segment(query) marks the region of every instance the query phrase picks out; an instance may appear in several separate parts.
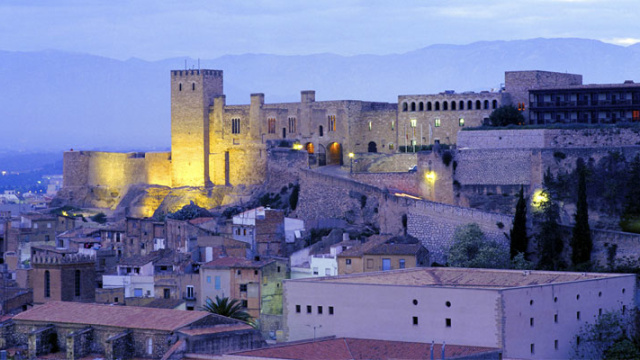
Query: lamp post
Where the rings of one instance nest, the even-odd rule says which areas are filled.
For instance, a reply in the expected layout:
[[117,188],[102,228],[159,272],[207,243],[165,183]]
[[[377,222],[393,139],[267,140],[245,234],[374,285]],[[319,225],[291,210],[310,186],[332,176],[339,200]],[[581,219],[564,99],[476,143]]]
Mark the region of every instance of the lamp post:
[[316,337],[316,330],[317,328],[321,328],[323,326],[321,325],[305,325],[308,327],[312,327],[314,331],[314,337],[313,339],[315,343]]
[[354,153],[352,152],[351,151],[348,155],[350,159],[350,172],[352,175],[353,171],[353,163]]

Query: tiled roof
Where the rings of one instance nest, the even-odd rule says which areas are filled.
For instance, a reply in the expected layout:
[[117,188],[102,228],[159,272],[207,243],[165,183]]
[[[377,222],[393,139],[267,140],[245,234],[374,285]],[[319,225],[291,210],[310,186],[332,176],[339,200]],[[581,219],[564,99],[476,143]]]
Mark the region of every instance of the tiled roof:
[[276,260],[271,259],[256,261],[250,260],[243,258],[223,257],[225,258],[219,258],[206,263],[202,267],[215,269],[234,268],[260,268]]
[[87,237],[92,234],[97,233],[99,233],[100,229],[96,228],[86,228],[82,227],[84,228],[78,228],[66,231],[56,237],[63,238],[72,238]]
[[[231,354],[245,359],[253,357],[262,358],[309,360],[318,360],[333,359],[337,360],[360,359],[405,359],[409,360],[430,359],[431,343],[421,343],[365,339],[345,338],[339,338],[315,341],[309,341],[278,345],[273,347],[240,352]],[[453,345],[446,344],[445,349],[445,358],[453,358],[462,356],[479,355],[483,353],[499,351],[499,349],[482,347]],[[434,359],[442,359],[442,344],[434,344]]]
[[166,331],[174,331],[210,315],[208,312],[198,311],[188,311],[127,306],[117,306],[72,302],[49,302],[42,305],[36,306],[15,316],[13,321],[27,321],[57,323],[87,324],[125,328],[148,329]]
[[286,281],[317,281],[341,283],[410,286],[434,286],[453,287],[492,288],[498,289],[505,288],[542,285],[625,276],[630,276],[626,274],[582,273],[570,272],[532,271],[458,268],[447,268],[437,267],[435,268],[416,268],[358,274],[345,275],[334,277],[288,280]]
[[254,328],[247,324],[225,324],[223,325],[218,325],[211,327],[199,327],[191,329],[181,329],[180,332],[190,336],[194,336],[201,335],[228,332],[244,330],[251,330]]
[[379,245],[384,243],[387,239],[386,237],[378,236],[372,236],[367,242],[357,245],[338,254],[339,257],[360,257],[366,252]]
[[135,256],[131,257],[123,258],[118,262],[118,265],[138,266],[142,266],[158,259],[161,255],[157,252],[153,252],[143,256]]
[[420,244],[380,244],[364,252],[364,254],[369,255],[416,255],[423,246]]

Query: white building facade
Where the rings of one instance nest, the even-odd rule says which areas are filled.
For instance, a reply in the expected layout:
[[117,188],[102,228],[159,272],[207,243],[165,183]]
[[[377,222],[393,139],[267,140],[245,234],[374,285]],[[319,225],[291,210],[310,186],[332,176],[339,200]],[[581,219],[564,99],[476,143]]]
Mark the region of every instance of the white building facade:
[[429,342],[502,348],[504,358],[527,358],[536,359],[569,358],[572,353],[576,334],[585,322],[593,322],[601,312],[630,309],[634,305],[635,276],[622,274],[566,273],[552,272],[441,268],[415,268],[402,270],[359,274],[326,278],[287,280],[284,285],[285,338],[290,341],[312,338],[314,329],[317,337],[330,336],[417,342]]

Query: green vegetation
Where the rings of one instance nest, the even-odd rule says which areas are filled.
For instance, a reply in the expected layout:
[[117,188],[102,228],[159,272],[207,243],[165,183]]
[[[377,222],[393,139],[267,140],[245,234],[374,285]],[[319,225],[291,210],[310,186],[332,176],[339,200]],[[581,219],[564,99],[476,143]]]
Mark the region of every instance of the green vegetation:
[[598,316],[595,322],[585,324],[577,335],[574,344],[578,343],[578,336],[580,340],[578,345],[574,345],[574,357],[578,359],[636,359],[640,358],[640,349],[636,332],[636,326],[638,315],[636,310],[627,310],[625,311],[608,311]]
[[453,243],[449,251],[448,260],[449,265],[455,267],[484,268],[494,268],[501,269],[510,267],[508,252],[505,247],[495,241],[485,240],[485,236],[478,224],[472,223],[457,228],[454,234]]
[[522,114],[517,108],[511,105],[505,105],[493,110],[489,117],[491,125],[495,127],[500,127],[510,125],[523,125],[525,122],[524,116]]
[[196,205],[192,200],[189,205],[186,205],[176,212],[167,214],[166,217],[171,219],[182,220],[189,220],[202,217],[210,217],[213,215],[203,207]]
[[89,218],[93,221],[100,224],[105,224],[107,221],[107,216],[103,212],[99,212],[99,213],[94,215],[90,217]]
[[640,155],[637,154],[630,165],[629,175],[627,181],[627,187],[626,185],[627,192],[624,203],[624,210],[621,217],[620,226],[623,230],[629,232],[640,233],[640,186],[637,185],[640,184]]
[[529,240],[527,232],[527,221],[526,217],[527,207],[527,200],[524,196],[524,191],[522,185],[518,197],[512,229],[510,231],[510,258],[513,259],[519,254],[523,254],[523,256],[526,260]]
[[546,197],[546,201],[542,201],[540,205],[540,213],[537,214],[539,219],[538,232],[536,236],[538,248],[538,263],[537,268],[543,270],[561,270],[567,268],[562,255],[564,244],[562,231],[559,225],[559,206],[557,202],[555,192],[549,189],[549,184],[553,178],[549,169],[545,174],[543,184]]
[[589,225],[588,210],[586,187],[586,170],[583,158],[578,158],[576,166],[576,170],[579,176],[578,185],[578,198],[576,204],[577,208],[575,216],[575,224],[573,228],[572,237],[570,244],[572,249],[572,261],[573,267],[590,263],[591,259],[591,253],[593,245],[591,237],[591,233]]
[[211,313],[220,315],[239,320],[249,323],[253,320],[251,316],[245,311],[243,309],[239,300],[235,299],[231,300],[230,301],[228,297],[220,298],[216,295],[215,301],[208,297],[207,298],[204,305],[203,305],[202,309]]

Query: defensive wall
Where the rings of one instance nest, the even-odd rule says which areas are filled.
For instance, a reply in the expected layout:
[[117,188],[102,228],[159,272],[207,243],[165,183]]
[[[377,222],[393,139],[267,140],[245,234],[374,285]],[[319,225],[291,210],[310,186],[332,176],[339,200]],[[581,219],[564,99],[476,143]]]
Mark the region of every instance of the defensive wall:
[[418,176],[416,172],[409,172],[405,171],[403,172],[368,173],[356,173],[350,174],[350,178],[360,183],[371,185],[377,188],[382,189],[397,190],[415,196],[421,192],[418,185]]
[[[369,172],[374,173],[397,172],[405,172],[417,165],[417,153],[395,153],[391,154],[379,153],[372,153],[365,152],[361,153],[355,153],[353,160],[353,173]],[[350,163],[345,162],[344,166],[350,166]]]
[[351,223],[377,223],[380,227],[380,233],[398,235],[404,233],[403,218],[406,214],[406,233],[419,238],[432,255],[432,260],[441,263],[446,261],[445,255],[452,241],[455,230],[458,226],[476,222],[489,238],[506,244],[505,234],[513,221],[511,216],[427,201],[395,196],[378,187],[357,182],[351,179],[332,176],[303,169],[300,173],[300,204],[296,212],[300,219],[316,221],[323,218],[342,218]]

